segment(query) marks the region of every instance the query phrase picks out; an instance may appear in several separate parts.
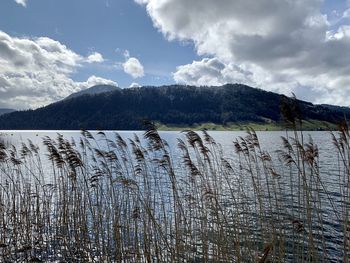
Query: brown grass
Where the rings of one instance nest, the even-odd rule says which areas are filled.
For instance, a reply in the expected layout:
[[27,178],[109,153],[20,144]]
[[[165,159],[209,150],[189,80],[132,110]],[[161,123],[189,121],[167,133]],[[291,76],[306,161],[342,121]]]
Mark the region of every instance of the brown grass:
[[[254,130],[249,129],[246,136],[233,142],[231,155],[225,155],[220,145],[206,132],[200,135],[192,131],[186,131],[184,138],[178,140],[178,150],[171,149],[150,123],[143,139],[136,136],[125,141],[117,132],[114,139],[110,139],[102,132],[95,135],[83,130],[80,142],[70,141],[60,135],[55,139],[47,137],[43,139],[49,161],[43,164],[41,150],[31,142],[25,143],[18,149],[14,146],[8,147],[0,143],[0,262],[243,262],[349,262],[350,142],[349,130],[346,124],[341,125],[338,133],[333,134],[334,154],[338,156],[338,179],[329,186],[319,166],[319,150],[310,137],[306,143],[302,133],[296,132],[282,137],[281,150],[272,156],[262,148]],[[290,116],[292,125],[298,124]],[[335,233],[339,236],[331,237]]]

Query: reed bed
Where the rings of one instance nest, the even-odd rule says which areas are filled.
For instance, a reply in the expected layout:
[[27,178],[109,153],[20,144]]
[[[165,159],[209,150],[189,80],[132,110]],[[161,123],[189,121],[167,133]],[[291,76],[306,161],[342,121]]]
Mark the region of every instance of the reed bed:
[[334,146],[332,150],[338,157],[337,172],[330,186],[320,168],[318,148],[310,138],[306,140],[301,132],[287,133],[281,140],[281,150],[270,154],[261,148],[256,131],[249,129],[245,137],[241,137],[232,143],[232,152],[224,153],[220,145],[204,130],[201,134],[186,130],[183,137],[178,139],[178,151],[174,152],[151,124],[142,138],[135,136],[127,140],[115,133],[113,140],[101,132],[95,135],[83,130],[80,141],[68,140],[61,135],[56,138],[42,138],[48,160],[43,160],[41,150],[30,141],[17,148],[0,143],[0,262],[349,262],[350,228],[349,224],[350,186],[350,134],[346,124],[341,125],[338,132],[332,134]]

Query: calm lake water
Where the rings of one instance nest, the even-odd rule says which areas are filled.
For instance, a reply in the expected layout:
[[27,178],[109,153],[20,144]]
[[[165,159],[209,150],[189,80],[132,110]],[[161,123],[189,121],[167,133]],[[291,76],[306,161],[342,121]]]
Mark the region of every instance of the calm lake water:
[[[321,175],[323,180],[328,186],[331,192],[333,184],[335,192],[338,187],[337,181],[339,173],[338,160],[335,147],[332,141],[331,133],[327,131],[305,131],[303,134],[305,143],[308,143],[310,138],[317,146],[319,150],[319,166],[322,173]],[[81,137],[81,131],[2,131],[1,133],[8,143],[18,146],[31,140],[34,144],[39,146],[42,154],[43,161],[48,160],[45,154],[46,147],[43,144],[43,139],[46,135],[52,138],[57,138],[60,133],[63,137],[69,140],[74,140],[77,144]],[[284,131],[256,131],[262,149],[270,153],[273,159],[278,163],[278,155],[275,151],[282,150],[282,141],[281,137],[293,136],[292,132],[287,133]],[[222,147],[225,156],[231,159],[237,158],[234,148],[233,141],[248,134],[244,131],[209,131],[209,133]],[[180,151],[177,146],[179,138],[185,140],[184,133],[176,131],[159,131],[161,137],[167,141],[172,151],[173,159],[180,158]],[[116,132],[122,136],[126,140],[133,139],[135,135],[142,139],[144,131],[105,131],[107,138],[114,140]],[[98,140],[100,138],[97,131],[91,131],[92,135]],[[338,194],[334,193],[335,197]]]
[[[333,145],[330,132],[324,131],[306,131],[303,133],[305,144],[311,138],[318,147],[319,153],[320,168],[325,172],[324,179],[330,182],[332,182],[330,175],[331,174],[340,172],[337,167],[338,162],[337,155],[335,155],[335,146]],[[20,146],[22,143],[26,143],[30,140],[42,150],[46,150],[46,148],[43,144],[43,139],[46,135],[52,138],[57,138],[60,133],[63,137],[69,140],[73,139],[74,141],[78,143],[81,136],[81,131],[1,131],[0,133],[7,142],[16,146]],[[264,150],[270,153],[275,160],[277,157],[276,151],[282,149],[282,141],[281,136],[286,137],[294,135],[290,132],[288,134],[284,131],[257,131],[257,135],[262,148]],[[240,137],[244,137],[248,134],[244,131],[209,131],[209,133],[222,147],[225,155],[234,158],[234,148],[233,142]],[[178,138],[185,140],[185,136],[184,133],[176,131],[159,131],[161,137],[167,141],[171,148],[173,156],[178,156],[179,150],[177,146]],[[105,131],[106,137],[113,140],[116,132],[122,136],[125,140],[129,139],[133,139],[135,134],[142,139],[144,132],[142,131]],[[98,131],[92,131],[92,133],[96,139],[101,138],[97,135]],[[43,158],[47,160],[46,156],[44,154]]]
[[[305,143],[309,142],[310,137],[317,146],[319,150],[319,167],[322,172],[321,175],[322,179],[327,186],[329,191],[334,192],[334,197],[338,196],[337,190],[338,190],[339,162],[335,147],[332,142],[331,133],[326,131],[305,131],[303,134]],[[78,144],[81,137],[81,131],[1,131],[2,136],[8,143],[19,147],[23,143],[27,143],[30,139],[35,145],[39,146],[44,166],[48,159],[46,155],[46,148],[43,144],[43,138],[47,136],[56,139],[60,133],[65,138],[69,140],[73,140]],[[282,149],[282,137],[294,136],[292,132],[287,133],[284,131],[256,131],[262,149],[270,153],[272,158],[276,163],[278,170],[280,162],[278,159],[277,151]],[[234,161],[238,157],[236,156],[233,141],[248,134],[244,131],[209,131],[209,133],[222,147],[225,157]],[[160,131],[160,136],[167,141],[171,149],[173,159],[180,159],[181,153],[177,145],[179,138],[186,141],[184,133],[176,131]],[[141,140],[145,131],[105,131],[106,137],[112,140],[115,140],[115,133],[119,134],[127,141],[137,135]],[[91,131],[92,135],[98,140],[103,138],[97,134],[97,131]],[[284,166],[280,172],[283,173],[285,168]]]
[[[341,207],[341,202],[339,190],[339,174],[338,157],[336,153],[335,147],[332,142],[332,138],[330,132],[318,131],[307,131],[303,133],[306,143],[311,138],[318,147],[319,151],[319,167],[323,183],[327,186],[327,190],[332,199],[333,204],[330,203],[328,197],[322,193],[319,194],[323,196],[322,213],[325,219],[323,224],[326,240],[324,241],[329,250],[329,259],[333,262],[342,257],[341,251],[339,248],[343,238],[342,222],[339,221],[330,210],[331,205],[337,209]],[[7,143],[20,146],[22,142],[26,142],[30,140],[41,149],[43,163],[48,160],[45,154],[45,147],[42,142],[45,135],[55,139],[60,133],[65,138],[70,140],[74,139],[77,143],[81,137],[81,131],[1,131],[0,133]],[[286,132],[278,131],[261,131],[257,133],[262,149],[270,153],[276,165],[276,171],[281,174],[288,172],[279,159],[276,151],[282,149],[282,141],[281,136],[287,137]],[[248,134],[243,131],[226,132],[210,131],[209,133],[222,147],[225,156],[235,162],[237,156],[234,149],[233,141],[240,137],[244,137]],[[185,135],[180,132],[160,132],[161,137],[167,141],[172,151],[172,156],[179,159],[180,153],[177,145],[179,137],[185,141]],[[135,134],[142,138],[144,131],[117,131],[125,140],[129,139],[133,139]],[[105,132],[107,138],[113,139],[116,132],[109,131]],[[295,196],[290,196],[286,193],[285,200],[295,198]],[[281,188],[289,186],[281,182]],[[97,132],[91,132],[98,139]],[[292,255],[289,262],[293,262],[293,257]],[[288,209],[294,209],[293,204]]]
[[[81,131],[0,131],[0,132],[7,141],[14,145],[18,145],[23,142],[31,141],[42,149],[46,149],[42,143],[42,139],[46,136],[53,138],[57,138],[58,134],[62,134],[67,139],[73,139],[78,142],[81,135]],[[331,165],[334,161],[332,151],[334,147],[332,143],[330,132],[322,131],[305,131],[304,134],[305,141],[308,141],[308,138],[311,137],[320,150],[320,161],[325,165]],[[286,131],[257,131],[258,138],[263,149],[268,151],[271,153],[281,148],[282,143],[281,136],[287,137]],[[240,137],[246,137],[246,131],[209,131],[209,133],[217,142],[221,144],[226,154],[234,150],[233,145],[233,141]],[[184,139],[184,135],[182,132],[172,131],[159,131],[161,137],[167,141],[174,151],[176,151],[177,139],[180,138]],[[119,133],[124,139],[133,138],[135,134],[142,138],[144,131],[105,131],[107,137],[113,139],[115,132]],[[98,132],[91,131],[92,135],[97,135]],[[289,133],[290,137],[293,133]]]

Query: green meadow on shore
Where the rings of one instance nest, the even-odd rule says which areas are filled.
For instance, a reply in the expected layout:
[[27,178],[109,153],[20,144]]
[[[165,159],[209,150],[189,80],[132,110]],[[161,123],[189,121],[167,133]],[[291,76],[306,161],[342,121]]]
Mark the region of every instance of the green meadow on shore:
[[[211,123],[205,123],[190,125],[191,126],[185,125],[167,125],[159,123],[156,124],[158,130],[163,131],[181,131],[190,129],[198,131],[202,130],[219,131],[245,131],[248,127],[253,129],[256,131],[282,131],[288,129],[284,123],[271,122],[263,123],[242,122],[240,123],[228,123],[227,125],[223,125]],[[302,130],[308,131],[331,130],[337,130],[337,125],[333,123],[320,121],[316,120],[302,120]]]

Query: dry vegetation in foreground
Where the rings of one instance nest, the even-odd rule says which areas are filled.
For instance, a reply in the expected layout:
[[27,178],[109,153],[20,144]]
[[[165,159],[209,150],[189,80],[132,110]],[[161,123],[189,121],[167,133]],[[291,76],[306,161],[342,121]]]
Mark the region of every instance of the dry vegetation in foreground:
[[80,142],[69,141],[59,135],[57,139],[43,138],[50,164],[43,164],[39,148],[29,141],[18,149],[0,144],[0,262],[287,262],[349,262],[350,136],[348,126],[342,125],[338,133],[333,134],[334,154],[338,156],[337,171],[330,186],[319,166],[319,154],[317,146],[310,140],[305,142],[302,133],[294,132],[282,138],[283,150],[277,153],[278,160],[273,161],[273,157],[260,146],[256,133],[248,129],[247,136],[232,143],[232,157],[224,155],[222,149],[206,131],[201,135],[191,131],[185,132],[184,140],[178,139],[178,146],[181,156],[172,156],[173,152],[152,125],[144,134],[144,138],[135,137],[126,141],[116,133],[114,139],[109,139],[102,131],[95,137],[87,131],[83,131]]

